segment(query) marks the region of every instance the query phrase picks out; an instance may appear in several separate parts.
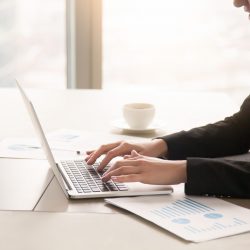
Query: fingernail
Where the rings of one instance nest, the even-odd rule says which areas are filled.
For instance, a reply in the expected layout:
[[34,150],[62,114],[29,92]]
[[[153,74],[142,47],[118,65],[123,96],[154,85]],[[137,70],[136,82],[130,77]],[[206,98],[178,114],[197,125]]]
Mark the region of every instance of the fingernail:
[[92,162],[91,158],[87,160],[87,164],[90,164],[88,165],[92,164]]
[[107,181],[107,175],[106,177],[105,175],[101,177],[102,181],[105,182]]
[[114,181],[118,181],[118,178],[115,176],[111,176],[111,179]]
[[244,6],[244,10],[245,12],[249,12],[249,7],[248,6]]

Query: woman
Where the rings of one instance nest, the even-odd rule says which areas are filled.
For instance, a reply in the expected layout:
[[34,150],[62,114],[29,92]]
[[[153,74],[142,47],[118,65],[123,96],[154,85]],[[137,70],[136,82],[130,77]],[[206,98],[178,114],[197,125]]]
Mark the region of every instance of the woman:
[[[250,198],[250,162],[244,161],[229,160],[218,158],[226,156],[247,153],[250,148],[250,97],[249,95],[243,103],[239,112],[230,117],[226,118],[222,121],[193,129],[189,131],[183,131],[144,143],[138,143],[118,142],[101,146],[99,149],[87,152],[88,155],[86,159],[88,164],[93,164],[101,155],[106,154],[100,165],[98,170],[102,170],[115,156],[123,156],[125,159],[115,162],[103,176],[103,181],[107,181],[111,179],[117,182],[139,182],[151,184],[172,184],[185,183],[185,193],[191,195],[206,195],[227,196],[245,198]],[[244,6],[245,11],[250,13],[250,0],[234,0],[235,7],[240,7]]]

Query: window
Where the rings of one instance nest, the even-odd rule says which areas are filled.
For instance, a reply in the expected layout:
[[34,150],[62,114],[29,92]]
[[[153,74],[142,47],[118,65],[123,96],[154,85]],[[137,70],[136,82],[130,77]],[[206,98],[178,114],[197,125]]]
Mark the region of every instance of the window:
[[233,6],[233,1],[223,0],[181,0],[175,1],[167,0],[24,0],[0,0],[0,86],[9,86],[13,81],[13,77],[17,78],[26,86],[37,86],[53,88],[63,88],[67,86],[73,88],[111,88],[156,86],[176,90],[217,90],[250,88],[250,76],[248,68],[250,64],[250,40],[249,25],[247,15]]
[[0,87],[13,85],[13,78],[17,78],[25,87],[36,86],[48,88],[66,88],[66,50],[65,27],[65,1],[59,0],[5,0],[1,0],[0,5]]
[[233,1],[223,0],[180,0],[176,1],[166,0],[104,0],[103,5],[103,88],[109,88],[152,86],[165,87],[176,90],[221,90],[249,86],[250,82],[249,66],[250,62],[250,43],[249,22],[246,14],[233,6]]

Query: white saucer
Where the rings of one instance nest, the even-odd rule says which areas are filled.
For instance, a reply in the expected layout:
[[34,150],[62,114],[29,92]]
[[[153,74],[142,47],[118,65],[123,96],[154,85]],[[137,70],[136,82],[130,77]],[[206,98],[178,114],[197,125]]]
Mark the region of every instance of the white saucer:
[[112,122],[113,127],[119,129],[124,130],[128,132],[139,133],[151,133],[158,129],[162,128],[164,124],[161,122],[157,121],[153,122],[150,126],[145,129],[133,129],[129,127],[127,123],[123,119],[119,119]]

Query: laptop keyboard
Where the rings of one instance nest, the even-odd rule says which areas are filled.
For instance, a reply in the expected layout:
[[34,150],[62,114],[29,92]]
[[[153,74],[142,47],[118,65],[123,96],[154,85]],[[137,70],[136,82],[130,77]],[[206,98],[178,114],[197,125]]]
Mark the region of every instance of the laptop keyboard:
[[61,163],[63,167],[77,191],[79,193],[105,192],[116,191],[127,191],[128,189],[126,185],[122,183],[117,183],[110,180],[109,181],[104,183],[101,179],[101,176],[104,174],[108,167],[101,172],[97,172],[98,163],[93,164],[92,166],[88,165],[85,161],[79,160],[74,160],[70,161],[61,161]]

